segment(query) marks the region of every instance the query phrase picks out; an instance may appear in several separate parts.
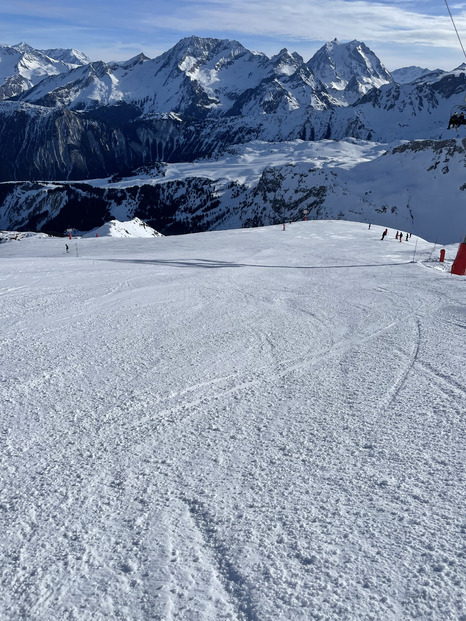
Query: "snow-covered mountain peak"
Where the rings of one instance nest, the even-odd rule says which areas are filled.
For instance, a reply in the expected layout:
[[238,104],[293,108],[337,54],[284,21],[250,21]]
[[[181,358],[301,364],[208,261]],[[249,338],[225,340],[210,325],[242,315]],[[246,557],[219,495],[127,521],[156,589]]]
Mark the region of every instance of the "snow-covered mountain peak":
[[312,73],[322,81],[332,95],[345,103],[353,103],[359,97],[375,87],[379,87],[393,81],[392,77],[375,54],[362,42],[355,40],[345,43],[340,43],[337,38],[321,47],[307,64]]
[[430,69],[424,68],[417,66],[410,66],[406,67],[400,68],[390,72],[395,82],[399,84],[405,84],[413,82],[418,79],[432,72]]
[[54,49],[41,50],[45,55],[55,60],[61,61],[67,64],[76,66],[83,65],[90,63],[91,59],[87,55],[80,51],[72,48],[70,49],[52,48]]
[[30,89],[46,77],[68,72],[72,68],[85,64],[90,61],[85,55],[75,50],[36,50],[26,43],[22,42],[14,46],[0,45],[0,100],[16,96]]
[[[87,64],[91,62],[89,58],[84,53],[72,48],[67,49],[59,48],[44,49],[40,50],[34,48],[25,42],[21,42],[21,43],[11,46],[11,48],[23,55],[31,55],[34,57],[45,57],[50,60],[62,63],[69,67],[76,66]],[[8,47],[10,46],[4,46],[0,45],[0,47]]]
[[272,57],[271,61],[274,66],[276,73],[285,75],[290,76],[296,72],[298,68],[302,67],[304,63],[303,58],[299,54],[295,53],[290,53],[285,47],[276,55]]
[[332,52],[334,48],[341,45],[340,41],[336,38],[335,38],[331,41],[329,41],[324,44],[321,49],[324,49],[328,51],[328,52]]
[[98,61],[89,63],[89,71],[94,74],[99,78],[103,78],[106,75],[111,73],[112,71],[111,67],[103,61]]
[[163,237],[163,235],[148,225],[140,219],[136,217],[129,221],[122,222],[118,220],[114,219],[91,231],[83,234],[83,237],[103,237],[126,238],[138,238]]
[[247,49],[240,43],[234,40],[210,38],[203,38],[196,36],[192,36],[183,39],[162,56],[174,63],[183,71],[188,73],[193,68],[209,62],[214,58],[228,58],[232,59],[241,54],[249,53]]
[[124,68],[127,69],[134,67],[136,65],[141,64],[150,60],[144,53],[141,53],[124,62],[116,63],[114,64]]
[[25,42],[21,42],[12,46],[10,47],[12,47],[18,51],[24,53],[28,53],[35,52],[34,48],[33,48],[28,44]]
[[44,72],[42,83],[30,89],[20,98],[31,103],[48,106],[60,106],[82,110],[102,106],[124,103],[137,107],[144,115],[182,114],[194,118],[204,118],[209,114],[234,116],[257,111],[268,114],[311,106],[322,109],[327,106],[328,96],[322,83],[313,76],[300,55],[284,49],[271,59],[262,53],[248,51],[238,40],[203,38],[193,36],[181,40],[175,46],[155,59],[148,59],[143,53],[126,62],[105,63],[101,61],[87,63],[60,75],[60,70]]

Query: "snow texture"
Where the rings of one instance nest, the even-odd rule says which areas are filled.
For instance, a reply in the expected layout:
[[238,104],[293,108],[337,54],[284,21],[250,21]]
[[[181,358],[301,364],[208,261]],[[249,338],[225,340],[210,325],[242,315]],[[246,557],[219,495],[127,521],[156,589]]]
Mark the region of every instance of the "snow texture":
[[113,220],[89,232],[84,233],[83,237],[100,237],[104,236],[124,238],[155,237],[162,235],[156,231],[138,218],[135,218],[130,221],[125,222],[121,222],[117,220]]
[[446,264],[438,263],[438,248],[414,236],[399,243],[393,230],[381,241],[382,227],[360,223],[309,221],[290,225],[145,239],[26,237],[1,243],[0,307],[3,342],[0,372],[1,424],[0,552],[1,580],[0,617],[3,621],[124,620],[358,620],[464,620],[464,491],[466,383],[464,356],[466,345],[465,279],[448,274],[457,246],[447,246]]

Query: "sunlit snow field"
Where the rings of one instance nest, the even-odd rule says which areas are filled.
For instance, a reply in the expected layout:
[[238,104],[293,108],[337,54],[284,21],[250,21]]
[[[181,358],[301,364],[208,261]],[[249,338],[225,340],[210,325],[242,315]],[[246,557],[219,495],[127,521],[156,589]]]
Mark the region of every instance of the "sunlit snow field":
[[0,244],[1,367],[0,620],[129,620],[375,620],[431,619],[441,621],[465,619],[464,492],[466,385],[466,278],[448,273],[458,247],[447,246],[446,265],[438,264],[439,247],[413,237],[399,244],[393,231],[381,242],[381,228],[358,223],[315,221],[272,227],[143,239],[72,239],[30,238]]

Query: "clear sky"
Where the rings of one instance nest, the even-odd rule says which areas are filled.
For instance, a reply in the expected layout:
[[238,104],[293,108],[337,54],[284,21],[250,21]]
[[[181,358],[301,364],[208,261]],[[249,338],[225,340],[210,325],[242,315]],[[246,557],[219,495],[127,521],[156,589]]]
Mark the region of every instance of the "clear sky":
[[[362,40],[374,51],[389,70],[412,64],[430,68],[453,69],[466,60],[457,37],[444,0],[242,0],[14,0],[0,4],[0,43],[12,45],[23,41],[38,49],[61,47],[78,49],[94,60],[126,60],[141,52],[152,58],[167,50],[184,37],[192,35],[239,40],[248,49],[264,52],[270,56],[285,48],[300,53],[306,61],[327,41],[337,38],[342,42],[354,39]],[[447,0],[464,46],[466,47],[466,2]]]

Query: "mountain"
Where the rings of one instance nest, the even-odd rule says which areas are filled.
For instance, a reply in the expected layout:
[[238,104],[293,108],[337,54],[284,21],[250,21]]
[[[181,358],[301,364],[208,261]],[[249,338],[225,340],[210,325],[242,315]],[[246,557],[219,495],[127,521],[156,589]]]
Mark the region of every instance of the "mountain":
[[[432,73],[431,70],[417,66],[410,66],[397,69],[391,72],[392,79],[399,84],[406,84],[414,81],[425,76],[430,73]],[[444,72],[441,70],[437,70],[437,75]]]
[[[331,95],[296,57],[284,52],[274,59],[252,58],[248,62],[260,64],[262,73],[273,72],[267,79],[255,78],[256,87],[247,88],[233,101],[232,91],[221,90],[221,81],[216,82],[217,99],[184,74],[175,63],[157,61],[167,87],[150,95],[148,84],[152,62],[142,57],[117,68],[128,82],[145,90],[147,96],[126,101],[121,88],[113,79],[116,69],[104,63],[94,63],[72,70],[71,75],[81,75],[80,87],[53,90],[49,96],[46,90],[40,94],[42,105],[12,101],[0,102],[0,138],[2,145],[0,160],[0,180],[80,180],[126,172],[155,161],[190,161],[222,152],[231,146],[257,140],[276,142],[300,139],[310,141],[326,139],[341,140],[349,137],[387,143],[400,140],[427,139],[442,140],[449,137],[446,128],[452,107],[464,106],[465,72],[462,68],[439,75],[429,74],[426,79],[407,84],[390,83],[372,89],[350,106],[331,103]],[[44,84],[57,79],[56,75],[45,80],[22,97],[31,99]],[[57,100],[74,102],[76,109],[57,104]],[[234,60],[224,71],[234,72]],[[103,92],[108,105],[101,105]],[[85,91],[88,99],[78,101]],[[247,75],[250,84],[254,77]]]
[[130,221],[126,221],[122,222],[115,219],[110,221],[95,229],[82,235],[84,237],[102,237],[125,238],[142,238],[161,237],[162,235],[149,226],[144,222],[138,218],[134,218]]
[[[139,217],[164,234],[270,222],[297,215],[302,207],[313,209],[313,217],[340,217],[329,196],[338,196],[343,205],[343,217],[364,216],[357,205],[367,203],[364,184],[353,184],[341,170],[337,176],[345,195],[332,185],[332,171],[316,173],[312,190],[307,193],[304,173],[302,186],[290,167],[282,169],[267,155],[271,170],[262,169],[263,180],[250,185],[226,171],[226,182],[187,174],[160,180],[160,170],[175,163],[196,166],[201,158],[216,162],[227,154],[243,150],[240,158],[247,158],[247,145],[271,144],[278,155],[287,144],[317,144],[320,159],[327,160],[326,141],[349,141],[382,145],[388,153],[402,140],[414,145],[409,152],[415,162],[430,152],[428,166],[438,167],[435,153],[463,134],[445,131],[451,109],[463,106],[466,87],[465,66],[449,72],[432,71],[407,83],[396,83],[370,49],[359,41],[327,43],[308,63],[301,56],[284,49],[272,57],[248,50],[237,41],[188,37],[154,60],[142,54],[121,63],[90,62],[41,78],[34,87],[0,103],[0,182],[0,220],[8,227],[60,230],[72,225],[87,230],[114,219],[123,220]],[[383,218],[389,218],[383,192],[369,208],[368,218],[380,210]],[[152,170],[150,182],[135,183],[133,170]],[[434,192],[434,173],[422,174],[424,186]],[[452,200],[461,203],[462,183],[455,181]],[[360,169],[373,176],[376,166],[366,168],[349,166],[353,178]],[[393,152],[390,160],[410,169],[411,165]],[[455,145],[455,164],[460,171],[465,166]],[[7,53],[31,54],[24,45]],[[71,59],[67,52],[54,51],[53,56]],[[265,187],[277,187],[277,195],[260,190]],[[132,180],[123,188],[117,184],[124,177]],[[399,186],[402,203],[411,204]],[[114,179],[95,184],[88,179]],[[421,226],[422,218],[416,215],[416,226]],[[402,208],[395,199],[392,207]],[[398,226],[408,227],[403,219]]]
[[344,44],[335,39],[321,47],[307,64],[312,73],[325,85],[328,90],[340,103],[347,104],[354,103],[360,96],[365,94],[371,89],[393,82],[393,78],[374,53],[362,42],[354,40]]
[[103,106],[127,104],[138,109],[140,115],[156,115],[173,113],[194,119],[255,113],[287,112],[303,105],[324,109],[330,104],[324,86],[311,73],[300,56],[284,50],[271,59],[263,54],[249,51],[236,41],[198,38],[193,36],[182,40],[167,52],[152,60],[142,55],[124,63],[108,64],[100,61],[76,68],[63,75],[50,76],[21,96],[19,100],[37,105],[66,107],[71,110],[90,110]]
[[[464,93],[466,89],[466,75],[464,70],[459,69],[449,72],[442,72],[439,76],[434,71],[423,79],[419,79],[412,83],[386,85],[370,91],[358,101],[353,110],[356,114],[359,127],[357,137],[386,142],[396,140],[429,138],[442,139],[447,137],[446,128],[452,107],[461,107],[464,103]],[[337,136],[335,131],[333,137]]]
[[89,60],[84,54],[75,50],[65,50],[61,49],[51,50],[37,50],[25,43],[11,46],[0,44],[0,100],[11,98],[29,89],[37,84],[47,76],[66,73],[78,65],[86,64]]
[[54,48],[55,49],[42,50],[40,51],[48,57],[58,61],[61,61],[71,66],[76,65],[84,65],[89,63],[92,61],[84,53],[78,50],[74,49],[70,49]]
[[65,106],[71,109],[84,110],[123,102],[137,107],[142,114],[159,114],[172,112],[199,119],[210,117],[256,113],[286,112],[302,107],[309,107],[320,110],[330,107],[351,104],[371,89],[394,81],[391,76],[373,52],[363,43],[355,40],[342,45],[336,39],[322,47],[307,64],[298,54],[283,49],[272,59],[261,53],[249,51],[237,41],[202,38],[194,36],[182,40],[172,48],[153,60],[142,55],[126,63],[89,63],[62,75],[52,75],[20,97],[22,101],[47,106]]
[[219,158],[183,164],[161,164],[140,168],[130,175],[83,183],[44,182],[4,183],[0,185],[0,229],[41,230],[61,233],[69,227],[85,230],[93,229],[112,219],[126,220],[138,217],[165,235],[275,224],[303,218],[303,210],[308,210],[308,219],[343,219],[369,222],[415,233],[433,241],[452,244],[459,238],[463,222],[458,207],[464,201],[466,154],[466,140],[452,139],[443,141],[413,141],[389,148],[380,144],[355,140],[279,143],[254,142],[235,147]]

